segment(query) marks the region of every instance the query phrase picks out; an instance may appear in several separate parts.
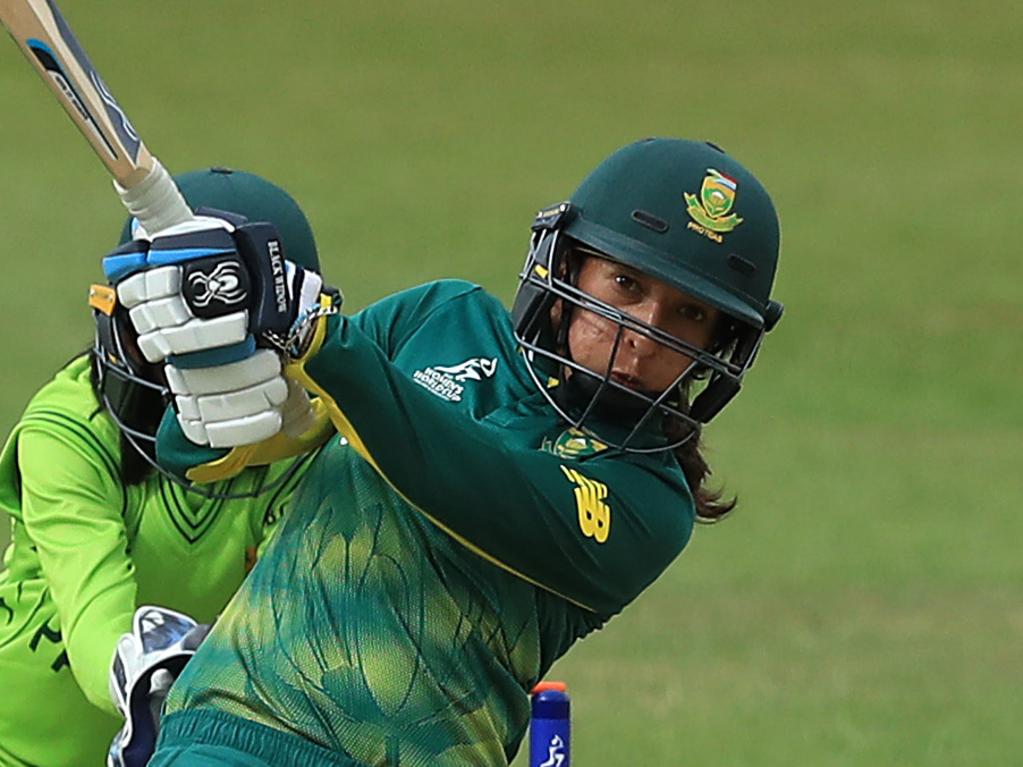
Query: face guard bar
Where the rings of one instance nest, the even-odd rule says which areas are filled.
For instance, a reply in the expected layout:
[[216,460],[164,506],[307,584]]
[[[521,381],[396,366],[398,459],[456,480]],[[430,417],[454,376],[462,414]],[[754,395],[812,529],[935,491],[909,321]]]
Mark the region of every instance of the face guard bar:
[[[516,338],[522,349],[530,376],[551,405],[566,422],[614,448],[627,452],[646,453],[674,449],[693,437],[740,391],[742,378],[755,360],[765,332],[724,313],[717,339],[710,350],[699,348],[589,295],[576,287],[578,264],[573,262],[573,253],[615,260],[612,256],[590,250],[561,233],[559,223],[570,206],[564,204],[537,217],[512,314]],[[643,392],[611,380],[611,372],[624,332],[639,334],[693,361],[663,392]],[[573,311],[585,310],[616,324],[617,331],[606,370],[594,372],[572,360],[567,345],[567,330]],[[555,328],[550,310],[560,303],[561,320]]]

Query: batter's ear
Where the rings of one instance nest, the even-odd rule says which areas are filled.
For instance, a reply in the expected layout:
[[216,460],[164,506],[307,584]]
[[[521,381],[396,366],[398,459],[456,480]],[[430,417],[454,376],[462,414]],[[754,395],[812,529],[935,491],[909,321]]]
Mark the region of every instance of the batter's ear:
[[561,321],[563,309],[563,301],[559,298],[551,306],[549,314],[551,322],[551,326],[556,328],[559,327]]
[[570,252],[564,259],[558,259],[556,267],[556,277],[559,279],[564,280],[568,274],[569,270],[569,260],[572,259],[579,258],[574,253]]

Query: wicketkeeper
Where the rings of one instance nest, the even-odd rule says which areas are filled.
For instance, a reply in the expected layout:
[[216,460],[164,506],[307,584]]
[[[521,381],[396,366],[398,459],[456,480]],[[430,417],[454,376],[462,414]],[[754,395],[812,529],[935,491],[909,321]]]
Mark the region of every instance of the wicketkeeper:
[[[182,369],[203,359],[182,357],[160,366],[145,361],[126,307],[117,303],[112,290],[97,285],[90,298],[96,325],[95,346],[63,367],[32,399],[0,454],[0,510],[10,518],[12,535],[0,579],[0,766],[78,767],[103,764],[130,698],[143,710],[122,746],[151,748],[155,733],[151,708],[158,708],[171,676],[201,637],[195,622],[210,623],[226,604],[279,521],[313,454],[247,469],[231,479],[193,488],[154,469],[156,431],[173,393],[165,375],[175,361]],[[305,216],[287,192],[252,174],[216,169],[186,174],[176,179],[190,204],[204,211],[234,211],[253,223],[273,222],[289,259],[314,273],[318,268],[317,249]],[[268,351],[256,358],[254,340],[242,340],[256,361],[247,362],[236,349],[237,362],[252,369],[269,366],[268,380],[280,373],[279,357]],[[282,383],[266,390],[281,412],[290,392]],[[226,294],[229,284],[207,280],[207,293]],[[309,400],[292,396],[302,419]],[[117,672],[112,691],[109,678],[115,651]],[[141,612],[133,619],[137,606],[151,604],[161,608]],[[121,242],[130,243],[133,237],[126,225]]]

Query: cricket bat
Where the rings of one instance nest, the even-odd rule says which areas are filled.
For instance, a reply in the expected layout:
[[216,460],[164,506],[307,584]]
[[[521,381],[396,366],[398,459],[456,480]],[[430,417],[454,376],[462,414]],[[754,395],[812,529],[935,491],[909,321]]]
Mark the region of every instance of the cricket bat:
[[52,0],[0,0],[0,21],[17,43],[28,60],[49,85],[53,93],[113,177],[114,185],[124,204],[150,234],[191,220],[194,216],[170,175],[144,145],[132,124],[94,67],[55,4]]

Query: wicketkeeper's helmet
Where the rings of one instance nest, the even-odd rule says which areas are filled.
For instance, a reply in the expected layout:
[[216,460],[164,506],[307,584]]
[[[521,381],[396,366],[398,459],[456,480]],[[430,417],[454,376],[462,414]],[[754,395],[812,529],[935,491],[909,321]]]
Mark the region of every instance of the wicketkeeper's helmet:
[[[760,182],[730,155],[711,143],[653,137],[625,146],[603,161],[582,183],[568,201],[539,212],[533,224],[531,242],[512,313],[516,335],[535,383],[566,421],[612,447],[634,452],[651,452],[675,447],[693,436],[736,395],[765,335],[780,318],[784,307],[770,297],[779,251],[779,222],[771,200]],[[597,255],[629,266],[721,310],[724,318],[710,349],[699,349],[577,289],[578,269],[585,255]],[[691,358],[694,362],[665,391],[637,391],[611,379],[615,351],[604,372],[592,372],[573,360],[566,344],[573,311],[590,311],[618,325],[616,349],[625,331],[638,333]],[[552,307],[561,306],[557,324],[552,318]]]

